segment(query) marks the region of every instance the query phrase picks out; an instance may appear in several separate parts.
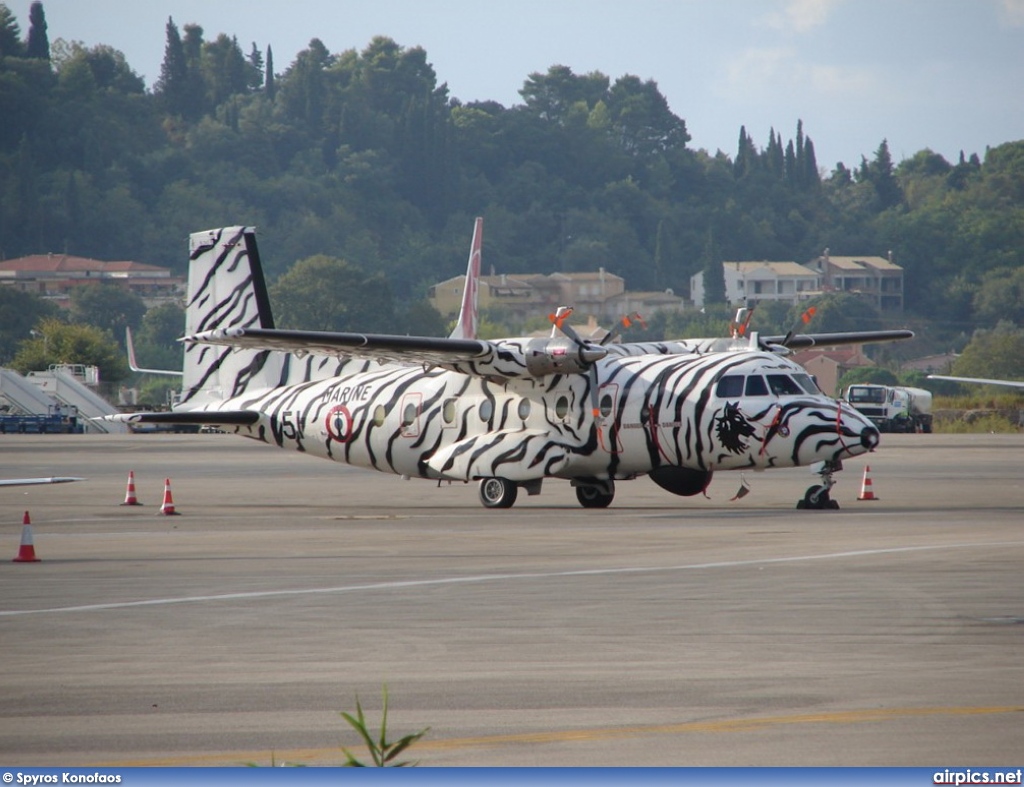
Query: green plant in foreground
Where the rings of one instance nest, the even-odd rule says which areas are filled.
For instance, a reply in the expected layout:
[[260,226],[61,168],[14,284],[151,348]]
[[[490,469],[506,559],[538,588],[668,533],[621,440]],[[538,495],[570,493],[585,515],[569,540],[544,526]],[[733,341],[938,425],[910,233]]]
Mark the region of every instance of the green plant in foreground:
[[[363,740],[369,751],[375,767],[400,767],[415,766],[417,762],[402,761],[394,762],[395,758],[427,733],[431,728],[427,727],[417,733],[408,735],[395,742],[387,742],[387,730],[388,694],[386,684],[383,688],[383,706],[379,737],[376,741],[371,734],[362,708],[357,695],[356,702],[356,716],[343,712],[339,714],[353,727]],[[342,751],[347,757],[344,767],[368,767],[343,747]]]

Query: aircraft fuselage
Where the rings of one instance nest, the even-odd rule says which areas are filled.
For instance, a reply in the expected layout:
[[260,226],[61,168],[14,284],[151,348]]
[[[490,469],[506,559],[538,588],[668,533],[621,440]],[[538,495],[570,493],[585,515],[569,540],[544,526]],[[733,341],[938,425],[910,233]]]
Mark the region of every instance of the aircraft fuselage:
[[[497,477],[520,483],[550,477],[577,479],[627,479],[664,467],[683,467],[701,471],[798,466],[821,461],[833,462],[870,451],[877,444],[877,430],[856,411],[807,388],[810,379],[800,367],[770,352],[749,351],[705,356],[610,356],[598,362],[592,375],[575,374],[495,380],[445,370],[359,361],[343,363],[340,376],[266,391],[252,391],[222,405],[261,412],[259,424],[238,431],[287,448],[349,464],[412,477],[457,480]],[[769,390],[772,377],[789,381],[783,393]]]

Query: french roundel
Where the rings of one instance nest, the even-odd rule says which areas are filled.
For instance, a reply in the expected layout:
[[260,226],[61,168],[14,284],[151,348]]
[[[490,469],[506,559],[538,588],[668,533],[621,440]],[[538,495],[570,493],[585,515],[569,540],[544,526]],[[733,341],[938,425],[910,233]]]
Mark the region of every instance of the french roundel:
[[352,424],[352,420],[350,412],[345,405],[336,405],[327,413],[326,420],[326,429],[330,438],[339,442],[346,442],[351,438]]

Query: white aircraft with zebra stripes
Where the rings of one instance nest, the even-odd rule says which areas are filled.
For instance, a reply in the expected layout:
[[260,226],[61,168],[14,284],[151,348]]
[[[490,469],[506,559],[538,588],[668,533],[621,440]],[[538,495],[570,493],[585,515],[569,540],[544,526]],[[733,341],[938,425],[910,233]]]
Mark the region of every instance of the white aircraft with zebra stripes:
[[546,479],[564,479],[574,486],[580,505],[593,509],[610,505],[618,482],[645,476],[673,494],[688,496],[705,492],[715,472],[816,465],[821,478],[797,504],[802,508],[837,508],[829,493],[843,460],[876,449],[879,431],[855,410],[823,394],[807,372],[784,356],[788,348],[909,338],[910,331],[896,331],[603,344],[582,339],[565,320],[569,311],[560,309],[548,338],[476,339],[476,301],[483,219],[476,219],[460,320],[449,338],[275,329],[253,228],[238,226],[191,234],[183,390],[173,412],[121,414],[110,418],[128,422],[209,424],[283,448],[405,477],[479,483],[480,502],[487,508],[511,508],[520,490],[537,495]]

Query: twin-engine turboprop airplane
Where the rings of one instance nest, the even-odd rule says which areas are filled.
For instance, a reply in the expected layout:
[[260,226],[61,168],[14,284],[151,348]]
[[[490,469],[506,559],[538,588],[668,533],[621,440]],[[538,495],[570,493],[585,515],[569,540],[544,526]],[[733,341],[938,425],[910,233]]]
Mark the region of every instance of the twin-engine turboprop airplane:
[[475,339],[476,301],[482,222],[477,218],[460,321],[450,338],[275,330],[252,227],[231,227],[192,234],[186,317],[184,383],[180,402],[171,413],[136,413],[111,417],[122,421],[207,424],[320,457],[408,477],[479,483],[481,504],[492,509],[512,507],[520,489],[537,495],[545,478],[568,479],[583,507],[606,507],[612,502],[616,482],[646,475],[670,493],[689,496],[704,492],[716,471],[820,465],[822,482],[809,488],[799,507],[838,508],[828,494],[843,460],[875,449],[879,431],[855,410],[824,395],[803,369],[780,354],[779,341],[793,346],[891,340],[913,335],[906,331],[711,340],[603,345],[582,340],[565,321],[567,310],[560,310],[549,338]]

